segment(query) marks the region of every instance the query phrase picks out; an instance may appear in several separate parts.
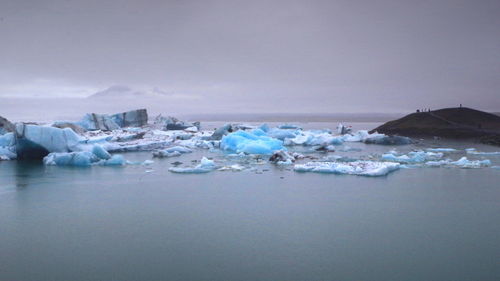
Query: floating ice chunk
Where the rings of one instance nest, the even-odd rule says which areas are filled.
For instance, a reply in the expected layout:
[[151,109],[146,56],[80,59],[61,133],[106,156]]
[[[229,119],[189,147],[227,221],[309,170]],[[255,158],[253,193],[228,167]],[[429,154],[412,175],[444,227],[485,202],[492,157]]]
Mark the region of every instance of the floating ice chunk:
[[278,128],[281,129],[303,129],[299,126],[294,124],[284,123],[286,124],[279,125]]
[[221,140],[223,136],[224,136],[234,131],[231,124],[226,124],[222,126],[215,130],[211,137],[208,139],[215,140]]
[[286,139],[284,143],[284,144],[288,146],[289,145],[304,145],[309,140],[310,136],[311,135],[302,134],[298,134],[300,135],[296,135],[294,138]]
[[500,170],[500,166],[493,166],[490,168],[495,169],[496,169]]
[[456,161],[453,161],[449,159],[437,161],[429,161],[425,163],[426,166],[435,167],[447,166],[451,167],[470,168],[477,168],[486,167],[491,165],[491,161],[487,159],[483,160],[469,160],[465,157],[463,157]]
[[87,113],[89,114],[84,115],[84,116],[81,121],[77,122],[77,124],[87,130],[93,131],[94,130],[110,131],[119,129],[120,127],[109,115],[103,114]]
[[178,152],[182,154],[186,153],[190,153],[193,152],[192,150],[186,147],[180,146],[175,146],[162,150],[169,153],[176,152]]
[[195,133],[199,131],[197,127],[193,126],[189,127],[185,129],[184,130],[184,131],[192,133]]
[[17,142],[16,149],[19,158],[41,158],[51,152],[67,152],[77,150],[80,143],[83,139],[79,136],[70,128],[61,129],[53,127],[41,126],[36,125],[16,124],[16,134]]
[[154,125],[162,130],[184,130],[191,127],[197,127],[198,131],[200,128],[200,122],[196,122],[190,123],[183,121],[180,120],[175,117],[169,116],[170,117],[166,117],[159,115],[155,118]]
[[456,152],[457,150],[453,148],[429,148],[427,149],[426,150],[426,151],[435,152]]
[[[80,151],[76,152],[51,153],[44,157],[43,161],[45,165],[70,166],[74,166],[83,167],[94,165],[110,166],[125,165],[126,161],[121,155],[114,155],[107,159],[102,159],[97,156],[91,151]],[[99,153],[103,153],[100,150]]]
[[463,157],[458,160],[453,162],[450,162],[451,165],[457,166],[463,168],[477,168],[489,166],[491,165],[491,161],[487,159],[483,160],[468,160],[467,157]]
[[127,162],[122,155],[113,155],[110,159],[106,160],[102,160],[97,163],[98,165],[107,166],[122,166],[126,164]]
[[390,145],[405,145],[410,144],[413,142],[410,138],[402,136],[389,136],[383,135],[385,136],[369,137],[364,140],[365,143],[369,144]]
[[280,140],[283,140],[287,138],[295,138],[296,136],[296,131],[287,129],[271,128],[273,129],[267,129],[269,130],[265,133],[269,136]]
[[82,135],[84,134],[86,130],[78,124],[74,122],[60,121],[55,121],[57,122],[52,123],[52,127],[61,128],[59,129],[69,128],[73,130],[76,133],[80,135]]
[[222,167],[217,170],[219,171],[242,171],[246,168],[244,166],[237,164],[232,164],[234,165],[226,166]]
[[180,146],[176,146],[165,149],[152,152],[154,157],[164,158],[180,156],[182,154],[186,153],[190,153],[193,151],[192,150],[186,147]]
[[172,144],[172,140],[139,140],[131,142],[123,143],[118,143],[114,142],[110,143],[104,143],[102,144],[105,149],[110,152],[114,152],[137,151],[150,151],[163,148],[167,146]]
[[11,146],[12,147],[4,147],[0,146],[0,160],[11,160],[17,158],[17,154],[15,152],[15,147]]
[[142,165],[146,166],[154,164],[154,161],[152,160],[144,160],[146,161],[142,162]]
[[115,114],[111,116],[111,118],[118,126],[123,127],[140,127],[146,125],[147,125],[148,119],[147,109],[139,109],[138,110],[134,110],[126,112],[120,113]]
[[108,151],[105,150],[102,146],[98,145],[94,145],[92,149],[92,153],[98,157],[98,158],[106,160],[111,158],[111,156]]
[[83,151],[81,152],[59,153],[51,153],[44,157],[43,161],[45,165],[70,166],[79,166],[81,167],[90,166],[94,163],[98,162],[100,159],[91,152],[87,151]]
[[353,134],[346,134],[342,136],[342,139],[347,142],[363,142],[368,144],[391,145],[402,145],[411,144],[412,142],[411,138],[400,136],[388,136],[384,134],[376,133],[376,132],[371,134],[365,130],[360,130]]
[[[293,155],[284,150],[281,150],[274,152],[272,156],[269,159],[270,162],[280,165],[290,165],[294,163],[296,159],[295,155]],[[298,156],[300,154],[297,154],[297,158]]]
[[2,135],[0,135],[0,147],[7,147],[14,146],[15,144],[15,138],[14,133],[10,132]]
[[425,162],[425,165],[431,167],[440,167],[446,165],[447,165],[452,161],[448,159],[445,160],[431,161],[429,161]]
[[268,136],[262,135],[262,130],[257,129],[252,132],[239,131],[229,134],[223,137],[220,144],[220,148],[223,150],[233,151],[237,153],[243,152],[250,154],[271,154],[277,150],[284,150],[283,143],[282,141]]
[[490,155],[494,156],[496,155],[500,155],[500,152],[486,152],[476,151],[475,149],[473,150],[466,150],[467,155],[468,154],[477,155]]
[[349,127],[345,126],[341,123],[339,123],[337,127],[337,133],[341,135],[347,134],[351,133],[352,129],[349,125]]
[[169,171],[176,173],[207,173],[214,170],[216,167],[214,160],[210,160],[205,157],[203,157],[200,162],[200,164],[194,167],[173,167],[169,168]]
[[177,151],[171,152],[167,152],[160,150],[158,151],[154,151],[153,153],[153,157],[162,158],[176,157],[182,155],[181,153]]
[[285,145],[293,145],[316,146],[338,145],[343,143],[343,137],[339,136],[334,136],[330,133],[325,131],[296,131],[295,137],[285,139]]
[[398,155],[400,156],[390,153],[384,154],[381,156],[381,160],[386,161],[397,162],[407,164],[424,163],[422,162],[428,161],[437,160],[443,157],[443,153],[437,152],[438,153],[432,152],[417,151],[413,151],[408,153],[408,155]]
[[344,174],[366,176],[383,176],[387,174],[400,168],[400,163],[385,162],[363,161],[357,161],[353,162],[309,162],[305,164],[296,164],[293,169],[297,172],[310,172],[321,173]]

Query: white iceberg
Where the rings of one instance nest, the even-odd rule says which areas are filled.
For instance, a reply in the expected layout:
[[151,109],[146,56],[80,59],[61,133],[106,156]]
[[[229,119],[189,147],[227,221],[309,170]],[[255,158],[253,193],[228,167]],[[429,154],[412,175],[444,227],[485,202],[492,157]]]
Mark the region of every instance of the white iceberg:
[[400,168],[400,163],[386,162],[364,161],[355,161],[353,162],[309,162],[305,164],[296,164],[294,167],[294,171],[299,172],[309,172],[322,173],[341,174],[355,175],[366,176],[383,176],[388,174]]

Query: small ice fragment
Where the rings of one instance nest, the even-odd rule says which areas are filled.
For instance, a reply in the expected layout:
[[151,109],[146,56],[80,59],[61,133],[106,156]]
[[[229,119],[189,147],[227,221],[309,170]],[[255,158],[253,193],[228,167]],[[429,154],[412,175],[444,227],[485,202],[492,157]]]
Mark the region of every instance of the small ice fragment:
[[216,168],[214,160],[210,160],[205,157],[203,157],[198,165],[194,167],[173,167],[169,168],[169,171],[176,173],[207,173],[214,170]]

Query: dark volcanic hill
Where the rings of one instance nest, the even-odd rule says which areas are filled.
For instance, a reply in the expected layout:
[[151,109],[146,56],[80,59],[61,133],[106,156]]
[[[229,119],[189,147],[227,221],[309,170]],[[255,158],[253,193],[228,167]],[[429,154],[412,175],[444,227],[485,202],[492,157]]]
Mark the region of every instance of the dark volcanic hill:
[[477,138],[484,142],[500,145],[500,116],[493,114],[469,108],[462,107],[458,108],[449,108],[437,110],[429,112],[419,112],[410,114],[402,118],[388,122],[372,130],[381,133],[392,135],[417,136],[436,136],[448,138]]

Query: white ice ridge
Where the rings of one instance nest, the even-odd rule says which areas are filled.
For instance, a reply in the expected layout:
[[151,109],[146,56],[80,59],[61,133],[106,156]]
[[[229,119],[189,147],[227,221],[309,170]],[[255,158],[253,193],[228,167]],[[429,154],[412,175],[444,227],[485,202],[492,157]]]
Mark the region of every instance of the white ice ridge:
[[404,164],[412,164],[423,163],[427,161],[432,161],[440,159],[443,157],[443,153],[439,152],[412,151],[406,154],[399,155],[393,151],[393,152],[381,155],[381,160],[386,161],[396,162]]
[[474,148],[468,148],[470,149],[466,149],[466,153],[468,154],[477,155],[491,155],[495,156],[496,155],[500,155],[500,152],[486,152],[478,151]]
[[456,161],[453,161],[449,159],[437,161],[429,161],[424,164],[431,167],[449,166],[451,167],[468,168],[476,168],[487,167],[491,165],[491,161],[487,159],[481,160],[468,160],[467,157],[463,157]]
[[388,174],[393,171],[397,170],[401,167],[399,163],[388,162],[366,161],[356,161],[352,162],[309,162],[305,164],[296,164],[293,169],[297,172],[309,172],[322,173],[343,174],[365,176],[383,176]]
[[429,148],[427,149],[426,150],[426,151],[435,152],[455,152],[459,150],[452,148]]

